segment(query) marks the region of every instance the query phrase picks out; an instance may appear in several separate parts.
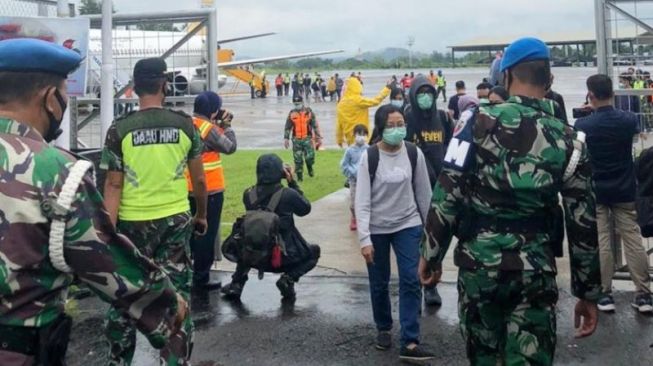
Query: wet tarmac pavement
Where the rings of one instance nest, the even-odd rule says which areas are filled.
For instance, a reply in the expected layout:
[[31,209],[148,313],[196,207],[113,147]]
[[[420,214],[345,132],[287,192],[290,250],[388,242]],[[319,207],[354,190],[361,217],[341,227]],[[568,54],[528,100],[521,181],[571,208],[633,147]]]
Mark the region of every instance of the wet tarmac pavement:
[[[399,326],[396,321],[394,333],[395,344],[391,350],[383,352],[374,349],[375,330],[372,320],[367,281],[366,277],[320,276],[303,278],[296,286],[298,297],[294,304],[282,303],[274,282],[279,276],[267,275],[261,282],[253,275],[245,288],[241,303],[226,302],[216,291],[206,295],[194,294],[192,299],[193,313],[196,329],[192,363],[197,366],[243,366],[376,365],[381,366],[400,365],[398,358]],[[581,340],[574,340],[572,311],[574,302],[568,291],[561,289],[558,316],[558,341],[556,365],[653,365],[652,331],[653,318],[637,314],[629,305],[633,293],[616,292],[617,313],[610,315],[601,314],[599,328],[593,337]],[[438,358],[430,365],[467,365],[464,344],[458,329],[456,304],[457,294],[454,283],[446,283],[439,286],[445,304],[438,310],[424,309],[421,321],[423,342],[435,352]],[[81,300],[68,354],[70,365],[106,365],[106,346],[102,332],[103,317],[107,307],[97,299]],[[158,365],[155,352],[139,334],[137,353],[133,364],[137,366]],[[391,289],[394,316],[397,320],[398,289],[396,283]],[[229,281],[229,273],[219,273],[224,284]]]

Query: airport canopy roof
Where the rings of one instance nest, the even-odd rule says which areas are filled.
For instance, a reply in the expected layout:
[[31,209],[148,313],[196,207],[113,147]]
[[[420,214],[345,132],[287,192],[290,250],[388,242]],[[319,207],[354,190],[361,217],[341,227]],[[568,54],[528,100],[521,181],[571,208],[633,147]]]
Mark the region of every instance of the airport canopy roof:
[[[533,36],[541,39],[550,46],[579,45],[596,43],[596,37],[594,29],[589,31],[568,32],[556,33],[541,33],[494,37],[479,37],[457,45],[447,46],[455,52],[466,52],[495,51],[500,50],[508,46],[512,41],[525,36]],[[648,44],[653,43],[653,36],[642,29],[631,26],[626,27],[612,28],[612,38],[628,42],[637,40],[642,44]]]

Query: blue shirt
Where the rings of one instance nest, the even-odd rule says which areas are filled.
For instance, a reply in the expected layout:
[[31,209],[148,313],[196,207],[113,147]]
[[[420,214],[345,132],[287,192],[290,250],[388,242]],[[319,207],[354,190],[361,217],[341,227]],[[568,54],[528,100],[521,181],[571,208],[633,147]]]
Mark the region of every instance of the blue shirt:
[[592,115],[577,120],[575,124],[576,129],[585,133],[593,171],[592,175],[595,185],[594,189],[596,194],[597,203],[610,205],[616,203],[635,202],[636,183],[632,151],[633,137],[640,132],[638,119],[636,115],[630,112],[617,109],[611,106],[598,108]]
[[350,180],[356,180],[357,176],[360,159],[363,153],[367,150],[368,146],[367,144],[360,146],[355,144],[351,146],[347,149],[343,158],[341,162],[341,169],[344,175]]

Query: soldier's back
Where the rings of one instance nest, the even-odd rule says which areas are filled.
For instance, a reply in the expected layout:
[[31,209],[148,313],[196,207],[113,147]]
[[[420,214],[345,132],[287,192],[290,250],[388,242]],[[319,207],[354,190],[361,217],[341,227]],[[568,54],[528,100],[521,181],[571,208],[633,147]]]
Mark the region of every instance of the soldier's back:
[[[573,131],[553,116],[553,105],[551,101],[512,97],[508,103],[494,106],[481,106],[472,130],[475,149],[473,165],[470,172],[467,196],[478,234],[456,250],[456,261],[461,267],[474,268],[479,266],[504,270],[532,270],[555,272],[555,262],[548,229],[544,225],[558,204],[558,194],[563,188],[563,175],[573,149]],[[512,232],[514,228],[521,229],[517,232]]]

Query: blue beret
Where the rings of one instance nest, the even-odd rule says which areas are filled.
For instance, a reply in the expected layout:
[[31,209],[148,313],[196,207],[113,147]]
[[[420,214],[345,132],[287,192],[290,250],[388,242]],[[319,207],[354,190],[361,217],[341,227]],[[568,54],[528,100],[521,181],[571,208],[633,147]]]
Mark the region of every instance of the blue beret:
[[59,75],[65,78],[78,68],[83,59],[79,53],[59,45],[42,40],[27,38],[20,38],[0,41],[0,71],[25,72],[39,72]]
[[542,41],[536,38],[526,37],[515,41],[506,49],[501,61],[500,70],[502,72],[520,63],[538,60],[550,60],[550,52],[548,46]]
[[214,92],[208,91],[200,94],[195,98],[194,105],[194,113],[204,116],[209,117],[214,113],[220,110],[222,104],[222,100],[220,96]]

